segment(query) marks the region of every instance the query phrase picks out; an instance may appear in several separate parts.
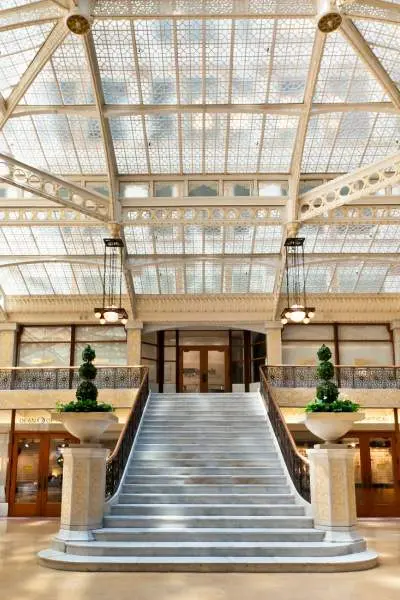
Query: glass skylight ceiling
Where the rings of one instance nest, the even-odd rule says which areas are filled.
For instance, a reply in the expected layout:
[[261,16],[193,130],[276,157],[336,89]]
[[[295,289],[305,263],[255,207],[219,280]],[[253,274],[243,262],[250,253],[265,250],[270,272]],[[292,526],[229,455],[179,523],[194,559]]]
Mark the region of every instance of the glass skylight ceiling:
[[[316,28],[313,2],[289,0],[248,0],[245,4],[229,0],[148,0],[97,0],[94,4],[93,42],[97,65],[90,65],[85,40],[70,34],[59,44],[21,95],[18,107],[3,126],[0,101],[0,149],[29,164],[61,176],[103,176],[103,186],[114,155],[117,174],[140,182],[140,176],[193,176],[212,175],[215,180],[244,173],[250,182],[271,174],[271,181],[287,178],[293,169],[294,148],[303,128],[298,126],[304,111],[304,94],[313,66],[312,55]],[[282,220],[241,223],[239,217],[233,222],[191,223],[178,219],[176,223],[132,222],[124,228],[133,285],[137,294],[271,293],[276,289],[284,227]],[[305,139],[301,170],[305,175],[345,173],[384,158],[399,150],[400,116],[386,90],[340,31],[326,37]],[[89,294],[101,291],[101,259],[104,238],[109,235],[107,227],[88,224],[21,225],[17,220],[0,226],[0,286],[6,294]],[[399,293],[400,224],[376,220],[340,224],[322,219],[302,226],[300,233],[306,237],[307,285],[311,293]],[[0,91],[6,102],[65,11],[56,3],[35,6],[27,0],[0,0]],[[356,27],[393,81],[400,86],[400,25],[387,22],[387,8],[365,7],[363,2],[348,4],[350,14],[365,14],[368,18],[352,17]],[[102,132],[104,123],[110,130],[111,142],[107,160]],[[92,75],[98,65],[100,79],[97,94],[92,84]],[[1,267],[15,256],[22,264]],[[143,205],[151,204],[152,198],[143,198]],[[279,208],[285,213],[283,196]],[[8,200],[0,195],[0,206]]]

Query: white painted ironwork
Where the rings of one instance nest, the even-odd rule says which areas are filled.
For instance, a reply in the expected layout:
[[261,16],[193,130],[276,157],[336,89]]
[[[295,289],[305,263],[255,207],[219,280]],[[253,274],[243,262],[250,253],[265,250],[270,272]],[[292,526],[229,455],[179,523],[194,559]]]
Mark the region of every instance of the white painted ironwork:
[[366,195],[371,194],[389,185],[397,184],[400,180],[400,153],[398,152],[388,158],[335,179],[304,194],[300,198],[300,202],[298,220],[302,222],[314,217],[325,213],[350,202],[354,202]]
[[4,153],[0,153],[0,180],[56,203],[102,221],[109,221],[109,202],[105,197],[73,183],[30,166]]

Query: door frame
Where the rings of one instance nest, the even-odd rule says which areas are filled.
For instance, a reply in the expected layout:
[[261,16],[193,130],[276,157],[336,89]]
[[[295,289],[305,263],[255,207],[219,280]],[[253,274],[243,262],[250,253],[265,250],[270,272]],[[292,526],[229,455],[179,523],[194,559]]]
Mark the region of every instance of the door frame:
[[225,367],[224,392],[228,392],[231,388],[230,373],[229,345],[188,345],[179,347],[179,364],[178,393],[183,393],[183,353],[190,351],[200,351],[200,393],[208,393],[208,351],[215,351],[224,352]]
[[[10,475],[10,486],[8,515],[14,517],[34,517],[38,516],[51,517],[56,517],[60,515],[61,503],[54,503],[48,502],[48,474],[50,454],[50,443],[52,438],[62,437],[70,443],[78,443],[77,439],[73,437],[65,431],[40,431],[31,430],[27,431],[16,431],[14,435],[12,451],[12,467]],[[40,438],[39,449],[38,476],[39,484],[37,494],[37,498],[35,503],[16,503],[16,488],[17,474],[18,452],[18,441],[27,437]]]

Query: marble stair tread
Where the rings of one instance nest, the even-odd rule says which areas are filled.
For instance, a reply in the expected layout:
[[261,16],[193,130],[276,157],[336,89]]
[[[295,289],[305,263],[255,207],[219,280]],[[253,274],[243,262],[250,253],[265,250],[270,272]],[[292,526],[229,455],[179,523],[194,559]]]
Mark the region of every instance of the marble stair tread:
[[200,493],[213,495],[218,494],[252,494],[267,493],[265,494],[289,493],[289,486],[282,484],[250,484],[246,485],[234,484],[230,485],[214,484],[192,484],[188,483],[176,484],[160,484],[156,483],[148,484],[124,483],[122,490],[122,494],[145,494],[149,493],[160,494],[196,494]]
[[233,516],[252,515],[256,515],[260,516],[267,515],[304,515],[304,508],[293,503],[289,504],[206,504],[197,504],[193,503],[187,504],[182,503],[174,504],[154,504],[156,503],[136,504],[120,503],[111,507],[111,514],[127,514],[136,515],[151,514],[155,515],[159,514],[182,515],[229,515]]
[[268,528],[288,528],[295,529],[312,528],[313,520],[309,517],[302,515],[293,516],[287,515],[282,516],[254,515],[235,516],[219,515],[198,516],[174,515],[140,515],[136,516],[124,515],[114,515],[112,516],[106,516],[104,520],[104,526],[108,528],[112,522],[112,527],[121,528],[142,528],[148,526],[163,528],[172,526],[177,527],[194,528],[198,530],[205,528],[225,528],[234,527],[239,529]]
[[161,529],[157,527],[151,528],[117,528],[115,527],[98,529],[93,532],[97,541],[206,541],[210,542],[219,541],[240,541],[245,537],[246,541],[251,542],[255,541],[272,542],[283,542],[288,541],[292,542],[317,541],[322,541],[324,537],[324,532],[313,529],[306,528],[300,529],[268,528],[204,528],[166,527]]

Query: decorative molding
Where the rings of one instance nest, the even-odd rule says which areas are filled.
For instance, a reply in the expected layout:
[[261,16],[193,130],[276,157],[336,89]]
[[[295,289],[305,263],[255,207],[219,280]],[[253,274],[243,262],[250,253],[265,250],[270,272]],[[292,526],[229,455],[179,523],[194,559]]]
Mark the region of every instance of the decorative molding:
[[209,224],[216,225],[226,223],[234,225],[249,224],[274,224],[279,225],[282,221],[284,208],[281,206],[265,206],[261,207],[255,206],[236,207],[222,206],[217,207],[209,206],[199,206],[183,207],[176,206],[174,207],[154,208],[140,207],[123,209],[123,221],[125,225],[132,224],[132,225],[167,224]]

